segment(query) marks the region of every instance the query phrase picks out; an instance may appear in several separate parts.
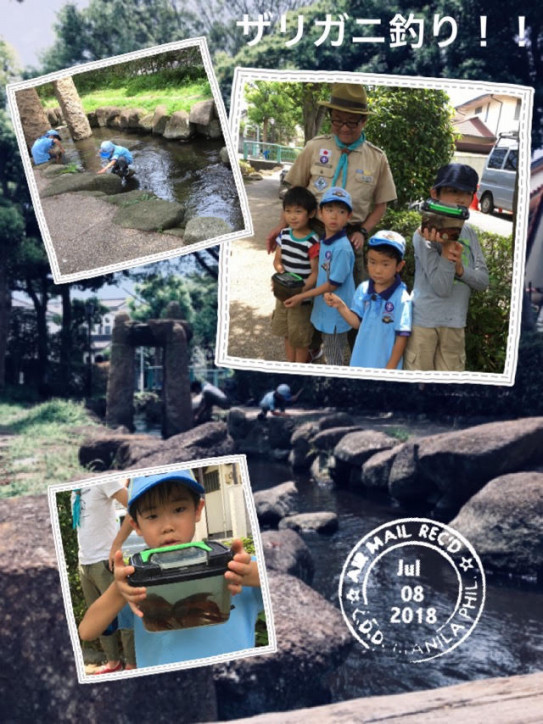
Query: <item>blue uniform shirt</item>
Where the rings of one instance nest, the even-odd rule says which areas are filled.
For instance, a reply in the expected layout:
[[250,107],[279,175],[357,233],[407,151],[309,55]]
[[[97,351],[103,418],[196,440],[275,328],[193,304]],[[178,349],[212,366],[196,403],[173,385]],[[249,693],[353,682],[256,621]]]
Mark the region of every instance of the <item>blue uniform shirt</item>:
[[48,151],[55,145],[53,139],[49,137],[43,136],[36,140],[32,146],[31,151],[32,157],[36,165],[45,163],[51,160],[51,156]]
[[[378,368],[385,368],[391,354],[397,334],[409,336],[411,329],[412,309],[411,298],[406,286],[397,274],[395,281],[389,288],[380,293],[375,292],[373,280],[366,281],[359,285],[352,300],[351,309],[362,321],[357,335],[350,362],[351,366]],[[401,369],[404,361],[400,360],[397,368]]]
[[[316,285],[317,287],[329,281],[338,286],[334,293],[342,299],[346,304],[350,304],[354,294],[355,289],[353,277],[353,271],[355,256],[350,242],[343,229],[329,238],[321,240],[319,259],[318,275]],[[314,298],[313,310],[311,316],[311,322],[315,328],[326,334],[341,333],[349,330],[350,326],[335,308],[327,306],[322,294]]]
[[116,160],[120,158],[125,158],[128,164],[133,164],[133,158],[129,150],[122,146],[114,145],[114,149],[112,155],[110,156],[110,160]]

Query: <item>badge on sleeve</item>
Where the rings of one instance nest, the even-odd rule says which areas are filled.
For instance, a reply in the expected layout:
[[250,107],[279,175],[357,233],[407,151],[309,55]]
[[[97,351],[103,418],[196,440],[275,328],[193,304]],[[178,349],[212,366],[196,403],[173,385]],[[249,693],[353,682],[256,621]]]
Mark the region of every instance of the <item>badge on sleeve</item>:
[[326,149],[320,149],[319,154],[319,159],[321,164],[326,164],[330,161],[331,154],[330,150]]

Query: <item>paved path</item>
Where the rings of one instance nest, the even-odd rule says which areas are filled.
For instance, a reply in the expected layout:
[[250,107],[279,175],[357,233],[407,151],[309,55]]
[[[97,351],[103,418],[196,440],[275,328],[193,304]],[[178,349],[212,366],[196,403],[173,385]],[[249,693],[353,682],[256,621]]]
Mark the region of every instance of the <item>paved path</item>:
[[228,346],[228,354],[237,357],[275,361],[284,361],[284,346],[281,339],[272,335],[270,328],[271,317],[275,304],[275,299],[271,291],[271,277],[274,272],[272,256],[267,254],[265,240],[268,233],[279,221],[281,210],[281,203],[278,197],[279,187],[278,173],[274,173],[258,181],[249,182],[246,187],[255,233],[253,237],[237,240],[231,244],[231,255],[229,261],[229,310],[230,320]]

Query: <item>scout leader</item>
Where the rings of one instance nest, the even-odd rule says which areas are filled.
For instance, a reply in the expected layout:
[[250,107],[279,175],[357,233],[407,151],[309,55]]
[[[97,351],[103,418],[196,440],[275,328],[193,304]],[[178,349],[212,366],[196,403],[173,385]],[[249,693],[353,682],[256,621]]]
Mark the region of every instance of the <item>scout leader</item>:
[[[363,258],[364,242],[368,240],[372,230],[384,215],[388,203],[396,200],[396,190],[385,153],[366,140],[364,129],[369,113],[365,88],[361,84],[332,84],[330,102],[319,102],[329,110],[332,133],[318,136],[310,140],[296,160],[286,178],[287,184],[305,186],[321,201],[323,194],[333,187],[341,187],[349,193],[352,199],[352,215],[346,230],[355,251],[355,283],[358,284],[366,277]],[[282,220],[281,226],[274,229],[268,237],[268,251],[273,250],[277,233],[285,225]]]

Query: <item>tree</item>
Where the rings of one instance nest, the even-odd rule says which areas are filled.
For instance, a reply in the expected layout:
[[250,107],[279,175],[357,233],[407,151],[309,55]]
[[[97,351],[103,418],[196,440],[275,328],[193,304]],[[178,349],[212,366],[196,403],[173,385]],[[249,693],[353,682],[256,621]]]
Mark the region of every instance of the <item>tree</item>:
[[154,273],[146,277],[141,283],[136,285],[136,292],[139,298],[139,304],[131,301],[129,305],[133,319],[139,321],[146,321],[150,319],[159,319],[165,317],[169,302],[176,302],[180,305],[182,318],[190,322],[193,317],[193,310],[189,293],[185,280],[181,277],[171,274],[164,276],[159,273]]
[[454,130],[452,124],[453,111],[449,104],[449,97],[444,91],[381,86],[369,89],[373,114],[369,116],[365,129],[368,139],[386,152],[389,163],[392,168],[397,191],[397,202],[400,207],[427,196],[439,167],[450,162],[454,152]]

